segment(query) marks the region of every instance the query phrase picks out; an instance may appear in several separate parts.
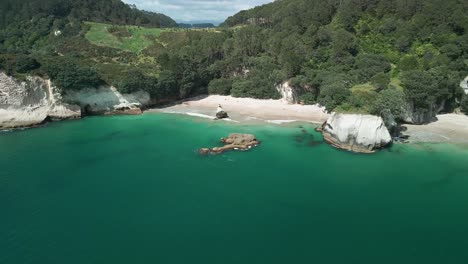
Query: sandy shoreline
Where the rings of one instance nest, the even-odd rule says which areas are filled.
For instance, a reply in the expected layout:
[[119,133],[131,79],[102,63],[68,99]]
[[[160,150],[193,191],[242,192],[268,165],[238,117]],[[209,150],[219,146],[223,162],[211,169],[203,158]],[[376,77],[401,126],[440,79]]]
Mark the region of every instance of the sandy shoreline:
[[[282,100],[261,100],[249,98],[236,98],[228,96],[211,95],[189,99],[169,106],[156,109],[151,109],[146,112],[157,112],[183,114],[202,118],[213,119],[215,115],[218,104],[221,104],[224,109],[231,117],[226,121],[246,123],[270,123],[279,124],[293,122],[308,122],[317,124],[321,124],[326,121],[329,116],[325,109],[316,105],[309,105],[289,104]],[[468,116],[457,114],[445,114],[437,116],[438,121],[425,125],[404,125],[408,129],[402,134],[410,136],[410,142],[415,143],[421,142],[444,143],[455,143],[468,144]]]
[[410,142],[428,142],[455,143],[461,143],[465,144],[468,143],[468,116],[464,115],[456,114],[445,114],[443,115],[438,115],[437,118],[438,120],[432,123],[425,125],[404,125],[408,130],[402,133],[410,136]]
[[251,122],[256,123],[261,122],[276,123],[278,124],[297,121],[321,124],[326,121],[329,115],[326,113],[325,109],[316,105],[309,105],[289,104],[282,100],[261,100],[249,98],[236,98],[229,96],[210,95],[212,96],[194,98],[166,107],[148,110],[148,112],[157,112],[185,114],[205,118],[214,118],[218,104],[221,104],[224,110],[230,115],[230,119],[235,122]]

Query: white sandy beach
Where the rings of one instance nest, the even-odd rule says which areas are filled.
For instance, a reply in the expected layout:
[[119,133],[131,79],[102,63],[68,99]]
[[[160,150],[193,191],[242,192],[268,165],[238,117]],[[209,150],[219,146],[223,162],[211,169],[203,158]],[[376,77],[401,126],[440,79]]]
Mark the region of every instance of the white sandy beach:
[[150,112],[155,111],[170,113],[177,113],[209,118],[214,118],[219,103],[229,115],[232,121],[243,122],[259,122],[282,123],[292,122],[296,121],[309,122],[320,124],[327,120],[328,116],[324,108],[314,105],[309,105],[289,104],[282,100],[263,100],[248,98],[236,98],[229,96],[210,95],[212,96],[193,98],[174,105],[158,109],[150,110]]
[[[147,110],[150,112],[158,112],[184,114],[204,118],[214,119],[218,104],[231,116],[227,121],[247,123],[254,123],[263,122],[280,124],[297,121],[321,124],[326,121],[329,115],[324,108],[317,105],[308,105],[290,104],[283,100],[263,100],[248,98],[236,98],[229,96],[212,95],[208,96],[194,98],[169,106],[157,109]],[[438,121],[425,125],[404,125],[408,130],[402,133],[410,136],[410,142],[434,142],[457,143],[468,143],[468,116],[457,114],[445,114],[437,116]]]
[[404,125],[409,129],[406,131],[402,133],[410,136],[410,142],[434,142],[457,143],[468,143],[468,116],[459,114],[445,114],[443,115],[438,115],[437,118],[438,120],[432,123],[425,125]]

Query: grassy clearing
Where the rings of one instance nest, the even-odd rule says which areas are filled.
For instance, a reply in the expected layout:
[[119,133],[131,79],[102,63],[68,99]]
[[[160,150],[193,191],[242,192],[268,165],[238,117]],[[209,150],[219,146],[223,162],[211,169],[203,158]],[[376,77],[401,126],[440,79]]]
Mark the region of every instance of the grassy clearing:
[[391,78],[390,85],[395,87],[397,90],[402,91],[405,89],[401,86],[401,80],[398,78]]
[[364,83],[366,84],[362,84],[356,85],[351,88],[351,92],[353,93],[360,92],[365,92],[376,91],[376,88],[372,85],[369,83]]
[[[103,46],[139,53],[147,47],[154,43],[155,39],[160,35],[162,31],[171,29],[148,28],[133,26],[115,26],[107,24],[89,22],[85,23],[91,27],[84,37],[92,43],[99,46]],[[126,33],[128,34],[121,34]]]
[[164,44],[158,39],[162,32],[182,32],[190,30],[191,31],[208,31],[217,32],[216,29],[190,29],[168,28],[163,29],[157,28],[148,28],[136,26],[119,26],[101,23],[89,22],[85,22],[90,28],[84,37],[94,45],[109,47],[132,52],[135,53],[139,53],[145,49],[156,43]]

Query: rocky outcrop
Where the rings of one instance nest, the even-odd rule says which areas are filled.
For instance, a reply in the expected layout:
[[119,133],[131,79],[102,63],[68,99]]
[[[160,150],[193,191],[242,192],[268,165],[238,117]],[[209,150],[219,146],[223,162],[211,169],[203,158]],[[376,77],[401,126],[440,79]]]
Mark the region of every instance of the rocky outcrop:
[[229,116],[226,111],[225,112],[221,105],[219,105],[217,109],[216,115],[216,119],[222,119],[229,118]]
[[254,135],[248,134],[243,134],[233,133],[225,138],[221,138],[220,142],[226,144],[221,147],[207,148],[203,148],[199,149],[199,154],[208,154],[212,153],[215,154],[219,154],[225,151],[232,150],[241,150],[243,151],[248,150],[255,146],[259,145],[259,142]]
[[0,72],[0,129],[5,129],[25,127],[29,127],[41,124],[47,121],[56,121],[60,120],[81,118],[82,115],[142,114],[142,108],[158,102],[151,101],[150,95],[146,92],[141,91],[129,94],[121,94],[113,87],[105,86],[97,88],[91,88],[75,91],[68,91],[63,96],[55,86],[48,80],[38,77],[28,77],[26,81],[21,82]]
[[277,90],[280,94],[283,100],[289,103],[293,104],[298,102],[298,95],[293,87],[291,86],[289,81],[282,83],[277,85],[276,88]]
[[461,81],[460,86],[460,87],[464,89],[466,95],[467,93],[468,95],[468,76],[463,80]]
[[38,125],[48,120],[54,120],[75,119],[81,117],[81,111],[79,106],[67,104],[62,99],[56,88],[52,85],[50,81],[37,77],[28,77],[26,81],[21,82],[0,72],[0,129],[7,129],[33,126]]
[[436,116],[445,108],[445,101],[444,101],[439,104],[432,104],[432,106],[428,109],[415,109],[415,108],[412,103],[408,103],[402,118],[405,123],[418,125],[431,123],[432,122],[436,120]]
[[81,106],[83,112],[89,115],[101,115],[124,114],[142,114],[142,108],[148,106],[151,102],[150,95],[146,92],[140,91],[130,94],[120,94],[115,87],[103,86],[98,88],[91,88],[75,91],[67,92],[64,98],[65,100],[76,103]]
[[325,141],[335,147],[346,150],[361,153],[371,153],[386,146],[391,143],[392,139],[381,117],[369,115],[345,114],[341,114],[333,113],[329,118],[322,126],[322,133]]

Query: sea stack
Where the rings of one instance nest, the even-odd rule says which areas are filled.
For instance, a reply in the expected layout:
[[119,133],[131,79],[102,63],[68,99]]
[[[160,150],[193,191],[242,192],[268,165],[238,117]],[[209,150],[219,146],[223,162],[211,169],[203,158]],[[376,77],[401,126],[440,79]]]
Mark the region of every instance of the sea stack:
[[216,119],[222,119],[229,118],[229,115],[224,110],[221,105],[218,105],[217,111],[216,114]]
[[369,115],[345,114],[341,114],[333,113],[329,118],[322,126],[322,132],[324,140],[333,146],[341,149],[359,153],[372,153],[379,149],[383,148],[392,142],[392,138],[381,117]]

